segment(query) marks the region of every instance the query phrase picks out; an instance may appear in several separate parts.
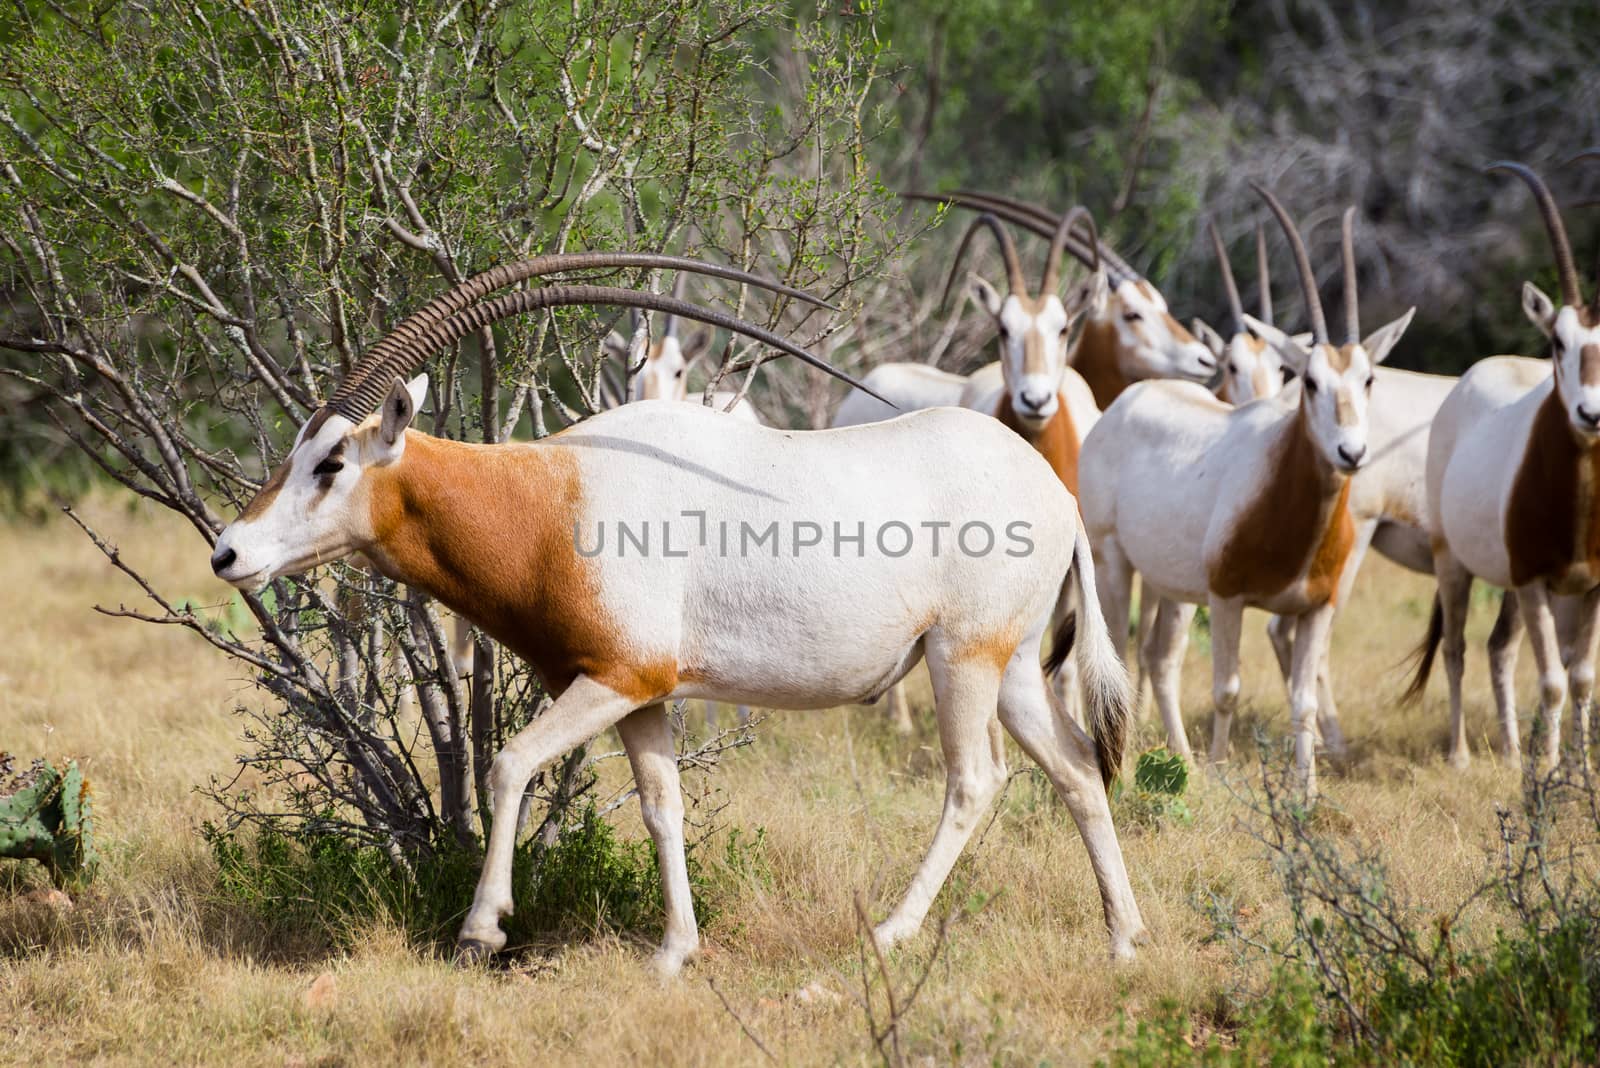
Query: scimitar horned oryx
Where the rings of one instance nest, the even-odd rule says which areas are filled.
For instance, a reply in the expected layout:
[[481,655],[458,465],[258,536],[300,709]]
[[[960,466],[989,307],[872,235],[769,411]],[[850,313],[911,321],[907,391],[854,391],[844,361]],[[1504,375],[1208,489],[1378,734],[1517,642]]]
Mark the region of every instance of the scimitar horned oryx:
[[[1355,532],[1349,508],[1350,478],[1368,455],[1367,408],[1376,365],[1388,355],[1410,321],[1411,312],[1364,339],[1360,334],[1356,293],[1346,288],[1346,343],[1331,344],[1308,255],[1290,217],[1270,191],[1257,187],[1291,244],[1313,335],[1310,346],[1258,320],[1246,316],[1248,327],[1272,344],[1303,380],[1297,404],[1291,407],[1265,402],[1232,409],[1197,384],[1163,381],[1142,382],[1126,391],[1103,416],[1086,442],[1080,468],[1085,521],[1094,543],[1109,624],[1118,635],[1126,632],[1129,581],[1133,570],[1160,599],[1209,605],[1213,648],[1213,761],[1224,760],[1239,689],[1238,657],[1241,614],[1247,605],[1298,618],[1289,687],[1296,769],[1308,794],[1314,794],[1318,663]],[[1174,746],[1189,750],[1177,704],[1179,634],[1156,634],[1152,643],[1150,668],[1158,705]],[[1346,212],[1344,246],[1348,263],[1353,212]]]
[[[1410,696],[1420,696],[1437,649],[1443,641],[1451,717],[1449,759],[1459,767],[1469,762],[1461,690],[1465,651],[1464,626],[1474,577],[1505,589],[1521,613],[1504,614],[1491,641],[1491,685],[1501,721],[1502,752],[1509,763],[1520,764],[1520,739],[1514,692],[1515,651],[1524,626],[1533,646],[1541,687],[1534,728],[1551,764],[1560,757],[1562,708],[1569,693],[1574,707],[1573,747],[1586,753],[1594,678],[1595,633],[1600,621],[1600,495],[1595,489],[1600,463],[1600,290],[1592,301],[1583,300],[1580,279],[1558,204],[1540,175],[1520,162],[1498,161],[1486,172],[1517,177],[1533,193],[1556,261],[1560,290],[1558,303],[1531,282],[1522,283],[1523,312],[1550,343],[1549,360],[1497,355],[1474,364],[1447,397],[1434,420],[1427,461],[1427,492],[1438,594]],[[1578,159],[1600,156],[1600,149],[1588,149]]]
[[[496,811],[481,877],[458,941],[470,957],[502,948],[501,918],[510,913],[516,805],[536,769],[614,725],[635,771],[644,822],[657,846],[667,916],[657,967],[673,974],[699,947],[685,857],[678,773],[665,702],[689,697],[801,710],[875,699],[925,656],[933,682],[946,769],[945,805],[928,852],[901,902],[874,931],[881,945],[913,935],[1006,775],[1000,725],[1044,768],[1074,817],[1095,870],[1113,954],[1128,957],[1143,931],[1104,793],[1121,760],[1128,717],[1127,677],[1098,610],[1089,546],[1073,499],[1041,456],[991,417],[945,408],[843,431],[791,432],[755,426],[686,404],[651,400],[622,406],[534,443],[474,445],[436,439],[410,428],[424,380],[403,381],[435,352],[483,326],[530,309],[585,303],[648,307],[734,330],[826,369],[817,357],[755,325],[662,296],[589,285],[553,285],[480,301],[493,287],[572,266],[609,266],[621,256],[591,254],[493,270],[434,302],[367,352],[326,406],[313,415],[261,493],[218,538],[212,567],[222,578],[247,589],[359,550],[392,579],[418,587],[467,617],[531,664],[556,701],[498,753],[488,778]],[[1087,687],[1089,735],[1053,705],[1039,658],[1058,590],[1072,582],[1082,603],[1075,656]],[[1070,656],[1070,628],[1051,647],[1052,666]]]

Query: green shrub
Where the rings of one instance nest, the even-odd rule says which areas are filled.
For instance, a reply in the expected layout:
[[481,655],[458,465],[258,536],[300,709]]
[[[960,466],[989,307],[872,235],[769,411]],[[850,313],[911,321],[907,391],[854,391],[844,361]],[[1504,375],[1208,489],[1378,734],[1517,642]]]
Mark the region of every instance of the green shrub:
[[60,769],[39,758],[21,772],[14,772],[14,757],[0,750],[0,857],[37,860],[44,865],[57,885],[75,885],[91,879],[98,858],[94,847],[92,801],[89,785],[76,761],[66,761]]
[[[306,833],[292,837],[272,830],[225,831],[208,824],[203,830],[217,865],[217,888],[224,902],[243,907],[271,928],[331,946],[347,945],[365,923],[382,919],[396,924],[419,944],[451,945],[471,900],[482,863],[478,855],[447,846],[413,863],[409,872],[398,867],[379,846],[357,844],[331,834]],[[536,841],[519,842],[513,860],[513,894],[517,912],[503,922],[511,946],[600,929],[657,936],[664,911],[654,847],[650,840],[623,840],[591,805],[546,848]],[[687,857],[697,916],[702,926],[714,925],[726,896],[737,892],[740,878],[768,879],[761,830],[750,836],[736,828],[727,831],[719,870],[733,879],[710,877],[692,847]]]
[[1184,798],[1188,786],[1189,768],[1183,757],[1164,747],[1156,747],[1139,754],[1130,786],[1119,781],[1114,797],[1121,820],[1154,827],[1166,823],[1186,824],[1194,818]]

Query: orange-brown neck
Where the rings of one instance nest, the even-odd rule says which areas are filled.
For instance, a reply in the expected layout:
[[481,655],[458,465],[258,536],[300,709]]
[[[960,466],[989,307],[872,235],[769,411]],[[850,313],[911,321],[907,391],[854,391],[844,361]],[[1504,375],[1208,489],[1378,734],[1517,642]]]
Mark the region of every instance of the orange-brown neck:
[[1121,370],[1119,358],[1121,345],[1115,320],[1109,316],[1097,318],[1088,318],[1068,359],[1068,364],[1084,378],[1093,393],[1097,406],[1103,411],[1125,390],[1134,383]]
[[1572,578],[1590,586],[1600,574],[1600,482],[1600,446],[1582,444],[1572,431],[1558,392],[1554,388],[1536,411],[1520,465],[1514,478],[1506,518],[1506,538],[1512,581],[1518,585],[1540,579],[1560,586]]
[[1271,598],[1299,580],[1305,583],[1305,600],[1315,604],[1336,602],[1339,580],[1355,539],[1355,524],[1348,505],[1351,479],[1335,471],[1320,455],[1310,433],[1303,407],[1285,425],[1277,441],[1269,445],[1271,475],[1250,505],[1242,511],[1222,551],[1210,562],[1208,578],[1212,592],[1224,597]]
[[559,694],[580,673],[644,701],[664,695],[676,684],[675,666],[629,664],[615,624],[601,608],[595,563],[578,556],[573,542],[583,500],[577,461],[560,445],[468,445],[408,431],[404,454],[396,464],[370,472],[370,512],[375,544],[365,550],[387,577],[422,589],[479,626],[532,665],[548,689]]
[[1058,394],[1056,411],[1044,426],[1036,429],[1027,426],[1019,420],[1011,403],[1009,391],[1004,391],[996,415],[1000,422],[1027,440],[1050,464],[1057,476],[1075,497],[1078,491],[1079,436],[1069,411],[1065,396]]

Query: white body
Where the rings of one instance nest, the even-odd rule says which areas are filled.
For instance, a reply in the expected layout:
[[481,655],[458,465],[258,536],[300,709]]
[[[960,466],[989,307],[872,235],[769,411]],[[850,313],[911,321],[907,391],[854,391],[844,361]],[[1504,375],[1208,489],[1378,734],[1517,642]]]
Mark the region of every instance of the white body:
[[[1126,634],[1132,576],[1136,571],[1149,594],[1161,601],[1208,605],[1211,613],[1215,710],[1211,758],[1226,758],[1230,722],[1239,695],[1238,640],[1241,610],[1251,606],[1297,619],[1290,687],[1297,764],[1309,793],[1315,790],[1314,752],[1317,672],[1351,538],[1348,519],[1349,475],[1369,453],[1367,410],[1375,363],[1385,357],[1409,321],[1409,315],[1360,343],[1310,348],[1253,319],[1249,324],[1317,384],[1317,391],[1230,407],[1198,384],[1164,381],[1140,382],[1108,409],[1085,443],[1079,471],[1085,522],[1095,549],[1108,625],[1116,635]],[[1171,745],[1184,756],[1190,752],[1176,698],[1184,635],[1178,612],[1159,613],[1149,644],[1151,674]],[[1302,541],[1282,550],[1290,562],[1258,563],[1274,557],[1273,530],[1280,520],[1299,530]],[[1273,508],[1289,510],[1271,518]]]
[[[677,767],[664,702],[691,697],[785,708],[816,708],[875,699],[925,656],[936,694],[947,774],[945,807],[932,845],[901,903],[875,932],[886,946],[915,932],[1005,774],[1001,725],[1040,763],[1073,813],[1094,865],[1114,954],[1127,957],[1143,932],[1102,788],[1101,772],[1119,757],[1127,711],[1127,679],[1096,606],[1093,569],[1073,498],[1036,452],[992,419],[949,408],[840,431],[778,432],[670,400],[625,405],[537,443],[485,447],[446,442],[406,430],[426,387],[422,380],[392,389],[381,415],[356,427],[342,416],[319,413],[261,495],[219,538],[212,567],[229,582],[249,587],[357,551],[393,578],[423,587],[531,661],[557,697],[554,705],[505,746],[489,774],[495,812],[514,812],[534,771],[614,725],[633,765],[645,821],[657,847],[668,917],[659,966],[672,973],[699,947],[685,861]],[[1053,705],[1040,664],[1041,643],[1060,589],[1071,581],[1084,603],[1076,661],[1085,681],[1094,742]],[[504,945],[498,921],[512,910],[510,873],[517,821],[499,818],[460,942],[474,953]],[[764,535],[772,524],[777,542],[749,548],[744,529]],[[849,537],[862,526],[862,546],[833,542],[835,523]],[[993,531],[992,548],[972,539],[971,523]],[[909,550],[898,532],[879,540],[895,524],[908,524]],[[637,531],[624,549],[618,522]],[[928,524],[944,524],[935,550]]]
[[863,382],[896,404],[898,411],[874,397],[855,389],[851,390],[839,407],[832,423],[834,429],[887,420],[903,413],[935,407],[959,405],[967,377],[922,364],[897,362],[881,364],[871,370]]
[[[1574,706],[1577,738],[1588,737],[1588,706],[1594,680],[1594,641],[1600,609],[1600,575],[1579,563],[1558,583],[1545,578],[1517,583],[1507,531],[1513,520],[1513,490],[1537,416],[1546,404],[1562,405],[1552,361],[1504,356],[1483,360],[1467,371],[1438,413],[1428,455],[1427,484],[1451,717],[1449,761],[1464,768],[1471,759],[1460,692],[1465,649],[1462,633],[1474,577],[1506,590],[1505,608],[1490,641],[1491,685],[1500,722],[1502,755],[1513,766],[1520,764],[1521,751],[1513,682],[1517,649],[1524,627],[1532,640],[1540,676],[1539,716],[1543,723],[1546,761],[1558,760],[1563,707],[1569,692]],[[1593,488],[1580,483],[1567,488],[1580,515],[1591,505]],[[1567,373],[1580,377],[1576,365]]]

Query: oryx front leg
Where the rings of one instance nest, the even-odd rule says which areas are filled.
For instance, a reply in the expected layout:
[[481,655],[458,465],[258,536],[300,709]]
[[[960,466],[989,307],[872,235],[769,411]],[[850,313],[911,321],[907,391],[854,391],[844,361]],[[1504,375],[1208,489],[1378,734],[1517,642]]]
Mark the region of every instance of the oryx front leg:
[[654,842],[657,852],[665,909],[664,938],[654,960],[658,971],[665,976],[675,975],[700,947],[686,862],[683,823],[684,810],[671,728],[665,705],[659,703],[639,709],[618,721],[617,730],[627,754],[638,792],[643,821]]
[[1220,598],[1213,595],[1209,601],[1210,628],[1212,649],[1214,715],[1210,759],[1214,765],[1224,763],[1228,757],[1231,723],[1237,707],[1241,684],[1239,673],[1239,652],[1243,607],[1243,598]]
[[995,716],[1002,668],[987,650],[951,651],[945,641],[931,641],[926,661],[932,678],[940,740],[946,767],[945,803],[932,842],[902,901],[874,931],[874,939],[885,948],[914,935],[1002,781],[996,776],[990,727]]
[[1574,606],[1578,616],[1571,623],[1571,632],[1562,635],[1568,654],[1568,685],[1573,708],[1573,748],[1580,763],[1587,764],[1590,742],[1590,715],[1595,676],[1595,637],[1600,625],[1600,588],[1583,595]]
[[1290,685],[1291,726],[1297,776],[1308,799],[1316,795],[1316,771],[1315,764],[1319,699],[1319,676],[1334,614],[1333,605],[1326,604],[1301,616],[1297,623],[1291,668]]
[[1533,649],[1539,675],[1540,701],[1533,723],[1530,740],[1535,747],[1543,739],[1547,764],[1553,767],[1559,761],[1560,749],[1561,717],[1566,694],[1560,644],[1549,595],[1542,581],[1534,581],[1518,588],[1516,592],[1518,601]]
[[511,873],[517,828],[516,813],[527,784],[538,769],[597,735],[632,711],[636,702],[585,676],[580,676],[566,689],[547,711],[508,742],[496,757],[488,777],[494,815],[488,847],[472,905],[458,936],[458,946],[466,957],[482,957],[502,949],[507,939],[500,927],[500,918],[512,914]]
[[1149,668],[1155,702],[1166,730],[1168,748],[1192,763],[1193,755],[1181,716],[1180,699],[1181,674],[1189,627],[1194,615],[1194,606],[1167,599],[1157,599],[1146,585],[1150,603],[1140,610],[1152,616],[1152,626],[1143,652]]

